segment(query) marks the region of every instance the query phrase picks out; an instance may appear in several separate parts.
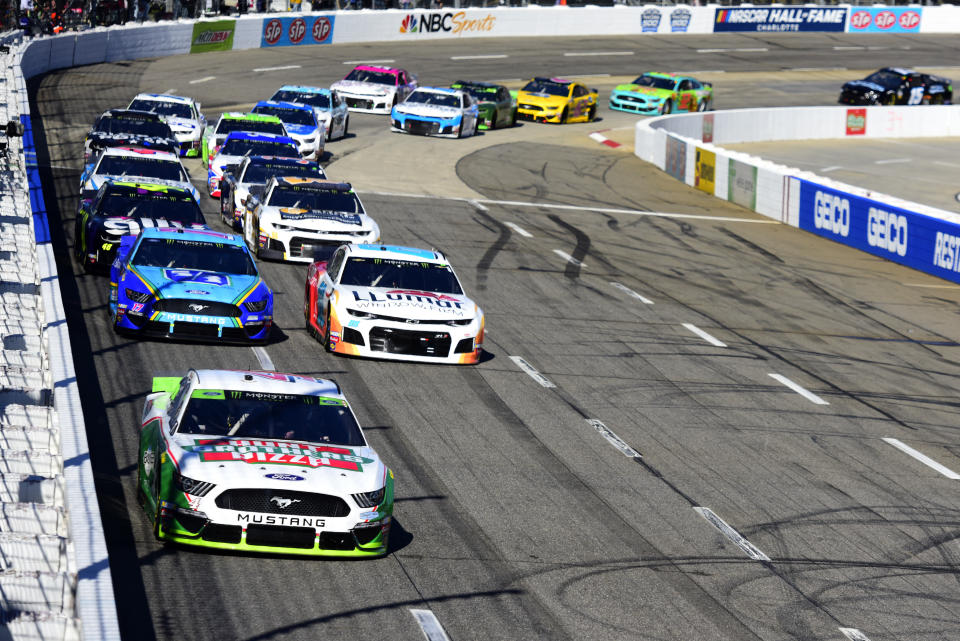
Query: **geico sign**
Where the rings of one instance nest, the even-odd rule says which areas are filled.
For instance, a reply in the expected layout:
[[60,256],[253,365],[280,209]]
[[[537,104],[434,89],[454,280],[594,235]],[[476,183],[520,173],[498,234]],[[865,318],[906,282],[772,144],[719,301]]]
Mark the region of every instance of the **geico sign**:
[[907,249],[908,224],[905,216],[870,207],[868,214],[868,228],[867,232],[869,245],[883,249],[901,256],[905,256]]
[[938,231],[936,235],[935,247],[933,259],[934,264],[942,268],[957,272],[960,271],[960,239],[956,236]]
[[814,219],[815,227],[844,237],[848,236],[850,229],[850,205],[849,200],[833,194],[816,191]]

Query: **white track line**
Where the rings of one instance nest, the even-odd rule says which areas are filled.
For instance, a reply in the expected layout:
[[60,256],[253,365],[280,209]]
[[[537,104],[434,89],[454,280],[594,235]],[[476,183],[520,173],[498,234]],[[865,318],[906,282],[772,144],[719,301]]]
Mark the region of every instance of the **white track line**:
[[854,628],[842,628],[842,627],[838,630],[851,641],[870,641],[868,637],[863,633],[859,630]]
[[896,158],[892,159],[878,160],[874,161],[874,164],[878,164],[882,165],[889,164],[893,164],[908,163],[913,161],[909,158]]
[[714,346],[721,347],[727,347],[727,345],[703,330],[690,323],[684,323],[682,326]]
[[863,46],[833,46],[833,50],[838,51],[864,50],[866,48]]
[[641,458],[641,454],[625,443],[621,438],[608,428],[607,428],[603,422],[597,419],[586,419],[586,422],[592,427],[612,445],[618,450],[626,456],[630,458]]
[[251,71],[256,72],[260,72],[275,71],[297,69],[301,68],[301,65],[294,64],[294,65],[277,66],[273,67],[255,68]]
[[554,249],[552,252],[563,258],[568,262],[576,266],[585,268],[587,266],[579,260],[568,254],[559,249]]
[[769,48],[736,48],[728,49],[720,48],[718,49],[697,49],[697,53],[712,53],[735,52],[767,52]]
[[518,225],[512,222],[505,222],[504,224],[509,227],[522,236],[530,238],[534,236]]
[[819,171],[826,173],[834,171],[839,169],[843,169],[843,167],[841,166],[829,166],[824,168],[823,168]]
[[420,627],[427,641],[449,641],[449,638],[436,616],[430,610],[416,609],[410,609],[411,614],[413,615]]
[[650,305],[654,304],[654,302],[622,284],[618,282],[610,282],[610,285],[624,292],[629,296],[637,299],[641,301],[642,303]]
[[581,57],[604,56],[630,56],[634,55],[634,51],[608,51],[602,52],[566,52],[562,55],[566,57]]
[[546,388],[554,388],[557,386],[553,383],[520,356],[510,356],[510,359],[522,370],[541,385]]
[[769,373],[768,375],[782,384],[814,403],[821,405],[829,405],[829,403],[813,393],[807,390],[791,380],[781,375],[773,373]]
[[189,84],[197,84],[207,82],[215,79],[217,77],[215,76],[208,76],[189,81]]
[[708,508],[700,507],[692,508],[722,533],[727,538],[748,555],[751,559],[759,561],[770,561],[770,558],[761,551],[721,518]]
[[488,54],[484,55],[469,55],[451,56],[450,59],[453,60],[467,60],[490,59],[502,59],[510,57],[506,54]]
[[953,480],[960,480],[960,475],[900,441],[893,438],[883,438],[882,440],[945,476]]
[[275,371],[275,367],[269,355],[263,346],[253,346],[252,350],[260,363],[261,369],[269,371]]
[[382,59],[378,60],[359,60],[343,61],[342,64],[347,65],[361,65],[380,64],[393,63],[396,61],[393,59]]

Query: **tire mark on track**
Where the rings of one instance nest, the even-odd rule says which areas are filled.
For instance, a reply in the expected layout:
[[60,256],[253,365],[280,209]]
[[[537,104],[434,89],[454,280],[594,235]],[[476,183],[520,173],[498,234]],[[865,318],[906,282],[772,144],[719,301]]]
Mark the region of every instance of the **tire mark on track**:
[[572,253],[573,261],[568,261],[566,265],[564,274],[567,279],[574,280],[579,279],[583,260],[587,254],[591,246],[591,242],[588,235],[576,227],[568,223],[558,216],[554,214],[549,214],[548,218],[557,225],[573,234],[576,239],[576,245]]
[[488,273],[491,266],[498,253],[504,248],[509,241],[512,235],[512,231],[505,225],[498,220],[491,216],[486,211],[475,206],[476,214],[484,221],[499,232],[499,236],[483,255],[477,264],[476,286],[478,291],[485,291],[487,286]]

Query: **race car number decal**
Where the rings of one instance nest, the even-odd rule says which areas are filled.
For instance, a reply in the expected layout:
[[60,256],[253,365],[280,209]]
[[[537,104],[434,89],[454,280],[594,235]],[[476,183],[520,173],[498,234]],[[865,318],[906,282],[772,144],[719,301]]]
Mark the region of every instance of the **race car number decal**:
[[202,270],[182,269],[165,269],[163,273],[166,279],[177,283],[190,282],[195,282],[207,285],[220,286],[230,286],[230,279],[228,275],[206,272]]

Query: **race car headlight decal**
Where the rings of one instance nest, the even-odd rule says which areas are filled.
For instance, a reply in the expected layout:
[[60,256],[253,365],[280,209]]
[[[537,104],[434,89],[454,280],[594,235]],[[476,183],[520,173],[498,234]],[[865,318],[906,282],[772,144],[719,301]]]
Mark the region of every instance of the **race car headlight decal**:
[[467,318],[465,319],[459,319],[447,321],[447,324],[453,326],[465,326],[471,324],[474,320],[471,318]]
[[352,495],[357,504],[362,508],[370,508],[379,505],[383,499],[385,494],[385,487],[371,492],[360,493]]
[[248,312],[260,312],[264,311],[268,303],[268,299],[264,299],[259,301],[251,301],[243,303]]
[[135,302],[140,303],[145,303],[153,298],[151,294],[130,289],[126,287],[125,292],[127,297]]
[[348,315],[355,317],[360,318],[374,318],[375,316],[371,314],[361,311],[347,308]]
[[202,497],[209,493],[215,486],[215,484],[201,481],[184,476],[175,468],[173,475],[173,481],[175,486],[184,493],[199,497]]
[[273,228],[279,231],[297,231],[296,227],[285,225],[278,223],[271,223],[268,221],[262,221],[260,226],[264,226],[272,224]]

